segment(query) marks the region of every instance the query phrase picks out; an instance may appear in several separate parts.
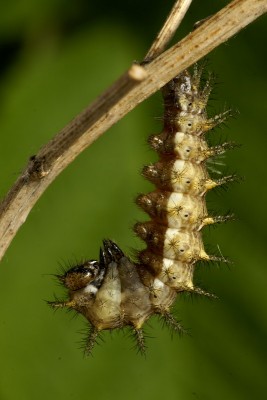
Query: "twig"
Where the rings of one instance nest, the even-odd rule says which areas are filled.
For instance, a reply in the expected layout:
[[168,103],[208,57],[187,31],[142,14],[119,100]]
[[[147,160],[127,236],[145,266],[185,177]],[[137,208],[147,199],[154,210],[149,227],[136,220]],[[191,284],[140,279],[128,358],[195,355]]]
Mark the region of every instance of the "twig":
[[80,153],[109,128],[131,110],[182,71],[210,52],[214,48],[228,39],[251,22],[267,11],[267,0],[235,0],[206,21],[184,39],[162,54],[149,64],[143,66],[135,65],[79,115],[42,148],[37,155],[31,158],[27,167],[15,183],[0,206],[0,259],[1,259],[19,228],[25,221],[30,211],[43,192],[62,170],[76,158]]
[[167,45],[172,38],[174,34],[179,26],[187,11],[192,1],[193,0],[177,0],[172,9],[167,19],[148,52],[144,60],[145,62],[150,61],[155,58],[164,51]]

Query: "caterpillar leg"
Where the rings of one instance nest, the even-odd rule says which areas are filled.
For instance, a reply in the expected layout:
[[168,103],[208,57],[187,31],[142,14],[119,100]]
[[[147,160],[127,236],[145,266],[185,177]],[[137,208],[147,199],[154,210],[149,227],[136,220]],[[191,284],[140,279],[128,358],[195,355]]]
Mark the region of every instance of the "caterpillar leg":
[[144,333],[142,329],[138,328],[133,328],[133,330],[132,330],[134,338],[136,342],[136,346],[138,351],[141,355],[145,355],[146,354],[146,350],[147,346],[146,346]]
[[93,326],[91,326],[89,330],[89,334],[85,341],[84,355],[87,356],[92,355],[92,351],[94,347],[97,342],[97,338],[98,338],[100,333],[98,329]]
[[166,326],[171,329],[171,333],[178,333],[179,335],[187,333],[187,332],[180,323],[180,322],[176,320],[174,316],[168,311],[165,311],[160,314],[160,317],[163,321]]
[[74,308],[75,304],[75,302],[71,300],[72,301],[47,301],[47,303],[50,307],[55,309],[60,308]]

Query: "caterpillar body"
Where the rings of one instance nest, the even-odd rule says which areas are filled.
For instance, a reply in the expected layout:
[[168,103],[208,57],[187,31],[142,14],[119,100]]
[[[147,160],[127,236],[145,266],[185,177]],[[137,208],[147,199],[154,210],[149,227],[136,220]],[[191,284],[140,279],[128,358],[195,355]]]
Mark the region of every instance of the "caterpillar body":
[[203,68],[196,64],[192,73],[185,71],[172,80],[163,88],[164,110],[164,124],[162,133],[149,137],[149,144],[159,155],[159,161],[143,168],[144,177],[154,183],[156,187],[151,193],[139,195],[136,202],[150,217],[150,221],[138,223],[134,226],[134,231],[147,245],[146,249],[139,252],[136,261],[130,260],[112,240],[104,240],[100,253],[99,260],[89,260],[73,267],[57,277],[68,291],[68,300],[49,302],[52,307],[67,307],[83,315],[90,322],[90,332],[86,342],[85,353],[90,354],[99,333],[103,330],[110,330],[127,326],[131,327],[141,352],[145,351],[145,342],[142,328],[145,322],[154,314],[160,315],[172,329],[181,332],[183,327],[174,318],[170,311],[178,293],[186,291],[209,295],[203,290],[194,286],[193,277],[195,266],[198,261],[225,260],[207,254],[204,248],[201,231],[204,226],[229,220],[230,216],[210,216],[206,209],[205,195],[210,190],[234,179],[233,175],[223,177],[217,180],[211,179],[206,167],[208,159],[221,154],[233,146],[231,142],[209,147],[205,139],[205,133],[224,121],[229,114],[229,110],[211,118],[207,117],[206,106],[212,87],[210,77],[202,86],[201,79]]

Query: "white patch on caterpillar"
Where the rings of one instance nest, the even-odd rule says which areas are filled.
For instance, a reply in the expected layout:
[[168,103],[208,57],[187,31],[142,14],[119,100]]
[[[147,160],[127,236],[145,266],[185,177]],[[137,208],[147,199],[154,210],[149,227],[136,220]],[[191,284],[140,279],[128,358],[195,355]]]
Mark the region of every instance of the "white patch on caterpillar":
[[91,284],[87,285],[83,290],[84,293],[87,293],[96,294],[98,290],[98,288]]
[[208,149],[208,146],[204,139],[202,140],[197,136],[193,134],[188,134],[179,131],[175,133],[173,140],[174,146],[174,151],[178,157],[183,160],[194,160],[195,164],[200,164],[207,157],[206,153]]

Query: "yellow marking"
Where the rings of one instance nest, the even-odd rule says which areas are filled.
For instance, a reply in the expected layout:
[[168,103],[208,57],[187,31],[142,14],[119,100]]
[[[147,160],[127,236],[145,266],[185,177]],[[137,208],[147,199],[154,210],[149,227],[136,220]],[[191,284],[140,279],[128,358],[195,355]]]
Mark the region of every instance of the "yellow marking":
[[210,217],[205,217],[207,218],[204,218],[202,222],[202,226],[211,225],[209,224],[214,224],[215,222],[214,218]]
[[207,192],[208,189],[209,190],[210,190],[218,186],[218,183],[210,179],[206,181],[204,185],[204,186]]
[[204,260],[208,261],[210,260],[210,256],[204,251],[206,250],[201,250],[200,255],[199,253],[199,258],[200,260]]

